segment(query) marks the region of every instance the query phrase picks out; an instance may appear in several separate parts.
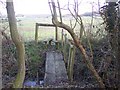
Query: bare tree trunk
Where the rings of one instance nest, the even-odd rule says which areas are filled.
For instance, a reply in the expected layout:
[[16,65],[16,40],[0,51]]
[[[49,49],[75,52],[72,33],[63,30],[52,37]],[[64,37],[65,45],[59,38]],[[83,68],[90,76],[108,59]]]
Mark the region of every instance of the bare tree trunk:
[[120,65],[120,7],[119,5],[118,14],[118,33],[117,31],[118,35],[117,44],[118,42],[117,46],[118,48],[117,52],[118,50],[117,54],[116,58],[117,56],[117,73],[118,71],[117,79],[118,79],[117,83],[117,87],[119,87],[120,85],[120,81],[119,83],[120,77],[120,72],[119,71],[120,67],[119,63]]
[[69,32],[75,43],[76,47],[78,47],[78,48],[81,52],[84,58],[84,60],[88,68],[92,73],[94,77],[95,77],[98,82],[100,87],[103,88],[105,88],[105,86],[101,78],[95,69],[93,65],[90,61],[88,55],[87,55],[85,50],[82,45],[79,39],[75,34],[72,28],[67,25],[63,23],[58,21],[56,14],[57,13],[56,10],[55,4],[53,0],[52,0],[52,4],[53,12],[52,20],[53,24],[59,27],[63,28]]
[[16,20],[15,15],[13,3],[13,0],[11,0],[11,2],[8,0],[6,2],[6,6],[7,12],[9,23],[10,29],[11,37],[16,47],[17,52],[18,56],[18,72],[15,80],[13,84],[13,88],[22,88],[23,83],[25,76],[25,61],[24,57],[25,55],[25,51],[24,44],[20,36],[19,35],[17,28]]
[[2,90],[2,33],[0,31],[0,90]]

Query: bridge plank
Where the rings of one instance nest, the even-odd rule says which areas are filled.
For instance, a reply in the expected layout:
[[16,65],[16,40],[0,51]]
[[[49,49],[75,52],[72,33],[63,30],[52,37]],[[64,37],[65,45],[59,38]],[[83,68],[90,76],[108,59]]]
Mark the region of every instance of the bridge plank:
[[47,52],[46,55],[46,64],[45,71],[46,71],[44,79],[45,83],[45,85],[58,85],[62,83],[67,82],[68,79],[66,70],[64,60],[63,62],[63,57],[61,53],[57,52],[56,52],[50,51],[52,52]]

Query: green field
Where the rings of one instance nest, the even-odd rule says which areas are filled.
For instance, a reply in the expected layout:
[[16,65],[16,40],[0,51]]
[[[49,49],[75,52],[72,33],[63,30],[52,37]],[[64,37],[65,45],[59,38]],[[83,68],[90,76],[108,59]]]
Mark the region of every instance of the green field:
[[[17,20],[22,20],[19,22],[17,22],[18,30],[20,34],[23,38],[24,41],[29,41],[34,40],[35,36],[35,23],[49,23],[53,24],[52,23],[51,17],[45,17],[47,18],[43,17],[23,17],[21,18],[17,18]],[[39,27],[39,40],[44,40],[51,39],[51,38],[55,39],[55,28],[53,27]],[[105,27],[99,25],[101,22],[102,24],[102,19],[99,17],[93,19],[93,24],[97,26],[98,28],[93,28],[92,31],[92,33],[96,33],[96,32],[98,29],[99,28],[102,29]],[[82,17],[82,18],[84,25],[84,26],[86,30],[90,28],[91,18],[92,17]],[[70,20],[72,20],[72,24],[74,27],[74,24],[75,20],[73,18],[69,17],[63,17],[63,22],[68,25],[70,26]],[[80,28],[78,24],[75,29],[75,33],[79,35],[79,28]],[[58,36],[59,34],[59,39],[61,39],[61,33],[62,29],[60,28],[59,27]],[[70,39],[70,35],[68,34],[66,30],[64,30],[64,34],[65,32]]]

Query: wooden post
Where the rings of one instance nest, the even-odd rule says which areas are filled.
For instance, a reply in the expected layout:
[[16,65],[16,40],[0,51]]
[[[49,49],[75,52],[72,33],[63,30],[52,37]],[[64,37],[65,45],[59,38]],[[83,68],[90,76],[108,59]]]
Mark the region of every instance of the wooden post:
[[59,41],[55,41],[57,51],[58,49],[59,51]]
[[36,23],[35,28],[35,41],[37,45],[38,42],[38,23]]
[[63,50],[64,58],[64,62],[67,63],[67,50],[66,52],[67,44],[67,34],[64,35],[65,41],[64,40]]
[[55,43],[56,45],[57,50],[58,48],[58,29],[56,25],[55,28],[56,31],[55,34],[56,39],[55,37],[56,41]]
[[69,53],[68,64],[67,69],[68,73],[68,77],[71,83],[72,81],[73,83],[73,73],[74,63],[75,51],[75,46],[74,45],[70,45]]
[[70,79],[69,73],[70,65],[70,60],[71,56],[70,58],[71,54],[71,47],[69,47],[69,53],[68,57],[67,68],[68,78]]
[[58,41],[58,30],[57,26],[55,26],[56,34],[55,32],[56,36],[55,34],[56,38],[56,41]]
[[63,30],[62,28],[61,37],[61,44],[63,48],[63,33],[64,35]]

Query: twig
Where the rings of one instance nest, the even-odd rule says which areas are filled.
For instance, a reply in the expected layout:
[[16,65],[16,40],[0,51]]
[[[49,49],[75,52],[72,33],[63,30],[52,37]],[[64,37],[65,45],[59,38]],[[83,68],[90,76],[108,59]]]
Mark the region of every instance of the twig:
[[59,10],[60,20],[62,24],[62,16],[60,7],[59,0],[57,0]]
[[49,2],[49,0],[48,1],[48,5],[49,3],[50,10],[53,17],[53,13],[52,10],[50,3],[52,2]]

